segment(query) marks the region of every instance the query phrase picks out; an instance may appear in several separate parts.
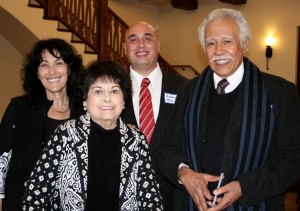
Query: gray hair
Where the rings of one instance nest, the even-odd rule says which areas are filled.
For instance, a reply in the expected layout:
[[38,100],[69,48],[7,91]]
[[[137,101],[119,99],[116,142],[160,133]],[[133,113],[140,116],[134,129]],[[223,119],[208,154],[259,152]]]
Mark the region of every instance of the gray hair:
[[213,21],[218,20],[229,18],[236,22],[239,27],[240,31],[239,37],[240,39],[240,43],[241,45],[248,39],[250,43],[252,36],[251,38],[251,34],[250,29],[245,17],[242,14],[242,13],[236,10],[225,8],[220,8],[212,11],[209,14],[206,18],[200,25],[198,29],[199,39],[202,47],[206,52],[205,39],[205,31],[208,24]]

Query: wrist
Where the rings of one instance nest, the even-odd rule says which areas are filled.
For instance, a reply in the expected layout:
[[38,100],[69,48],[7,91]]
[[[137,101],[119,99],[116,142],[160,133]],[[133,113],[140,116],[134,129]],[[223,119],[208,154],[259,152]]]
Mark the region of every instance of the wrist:
[[178,175],[177,173],[179,183],[182,184],[184,179],[185,178],[183,178],[186,173],[189,169],[189,165],[188,167],[185,163],[184,165],[179,166],[178,171]]

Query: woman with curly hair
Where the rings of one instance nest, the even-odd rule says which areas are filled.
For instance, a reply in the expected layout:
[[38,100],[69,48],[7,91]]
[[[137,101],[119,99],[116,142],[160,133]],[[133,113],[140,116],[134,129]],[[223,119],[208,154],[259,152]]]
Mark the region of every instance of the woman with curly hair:
[[55,38],[37,41],[32,50],[23,60],[23,65],[21,73],[23,82],[24,95],[13,98],[7,108],[1,122],[0,129],[0,198],[4,198],[3,203],[3,210],[17,211],[21,210],[22,198],[24,194],[24,183],[29,177],[44,147],[57,126],[70,118],[74,118],[83,113],[82,105],[76,98],[75,88],[77,83],[78,77],[84,69],[81,57],[74,48],[64,40]]

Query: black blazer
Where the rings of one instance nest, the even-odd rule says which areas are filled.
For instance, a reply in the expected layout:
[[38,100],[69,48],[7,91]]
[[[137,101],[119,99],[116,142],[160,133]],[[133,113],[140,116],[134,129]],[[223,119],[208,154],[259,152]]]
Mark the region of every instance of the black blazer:
[[[0,157],[11,150],[12,150],[12,154],[6,179],[5,188],[5,196],[3,206],[8,210],[12,211],[16,210],[17,211],[21,210],[22,204],[22,200],[24,193],[24,183],[29,177],[42,151],[42,143],[44,139],[47,114],[52,102],[46,99],[39,101],[36,105],[32,105],[29,100],[29,96],[14,97],[10,103],[5,112],[0,125]],[[75,104],[72,103],[72,99],[70,99],[70,118],[74,118],[85,112],[79,108],[75,108]]]
[[[238,179],[242,189],[242,196],[237,203],[239,203],[245,207],[258,205],[261,201],[266,201],[266,210],[284,210],[284,192],[300,177],[300,104],[299,97],[295,85],[279,77],[261,72],[268,96],[274,112],[275,120],[275,125],[274,129],[275,137],[271,145],[270,154],[265,165],[245,174],[239,175]],[[163,147],[159,151],[158,161],[159,167],[163,175],[179,187],[184,188],[179,184],[177,174],[179,164],[183,162],[188,164],[184,139],[185,139],[183,127],[185,108],[194,89],[197,77],[184,85],[178,96],[175,108],[178,113],[175,118],[178,123],[168,130],[173,132],[169,134],[170,142],[163,143]],[[237,133],[241,123],[241,107],[239,103],[235,103],[233,110],[235,111],[228,123],[228,131],[232,131],[225,136],[225,142],[223,158],[221,162],[221,166],[226,176],[233,174],[233,168],[231,168],[237,153],[235,146],[239,141],[239,137]],[[187,211],[187,194],[183,194],[184,202],[181,209]],[[242,97],[237,95],[237,101],[242,102]],[[203,116],[199,121],[204,121],[207,119]],[[207,104],[202,106],[205,112]],[[202,128],[198,134],[203,134]],[[223,180],[226,183],[231,182]]]
[[[159,182],[164,204],[164,210],[169,211],[175,211],[171,208],[173,201],[173,194],[175,186],[170,183],[161,176],[157,167],[156,158],[156,154],[166,133],[167,125],[171,123],[167,120],[171,117],[169,116],[176,115],[172,111],[172,109],[175,104],[166,103],[164,97],[165,93],[177,94],[179,88],[184,81],[187,81],[187,79],[179,75],[173,73],[162,71],[163,76],[162,79],[162,86],[160,103],[159,112],[153,134],[149,148],[153,162],[154,169]],[[132,124],[138,127],[137,121],[135,117],[133,105],[132,100],[126,104],[124,110],[122,114],[122,119],[125,123]]]

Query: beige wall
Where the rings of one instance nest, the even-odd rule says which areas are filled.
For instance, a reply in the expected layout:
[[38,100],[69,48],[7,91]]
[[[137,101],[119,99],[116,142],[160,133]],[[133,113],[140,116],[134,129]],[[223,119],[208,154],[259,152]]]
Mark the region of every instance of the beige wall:
[[20,95],[22,92],[20,76],[20,70],[19,72],[22,55],[11,45],[11,44],[7,42],[5,38],[0,34],[0,90],[1,97],[0,104],[0,119],[2,119],[2,115],[8,104],[9,103],[12,96]]
[[[225,7],[239,10],[244,13],[247,18],[251,28],[253,38],[250,50],[247,55],[263,71],[283,77],[292,82],[296,82],[296,66],[297,44],[297,26],[300,26],[300,15],[299,11],[300,5],[300,0],[248,0],[246,5],[233,5],[221,3],[217,0],[198,0],[198,10],[190,11],[175,9],[170,5],[160,6],[155,6],[149,5],[147,10],[144,10],[146,4],[138,8],[135,0],[126,0],[126,6],[123,0],[109,0],[109,6],[126,21],[130,23],[140,20],[147,20],[158,28],[162,47],[161,54],[171,65],[191,65],[200,72],[207,64],[206,57],[198,41],[197,28],[201,22],[210,10],[220,7]],[[264,38],[270,33],[273,33],[276,40],[273,50],[273,56],[269,61],[270,70],[266,71],[266,64]]]
[[[23,56],[30,50],[32,45],[37,39],[41,39],[53,37],[57,37],[69,41],[71,40],[71,33],[65,32],[57,32],[57,21],[43,20],[43,9],[32,8],[28,7],[28,0],[0,0],[0,78],[0,94],[1,98],[0,103],[0,120],[1,120],[5,110],[12,97],[23,94],[22,86],[20,78],[21,61]],[[96,55],[88,54],[84,54],[84,44],[72,44],[75,46],[79,53],[83,55],[83,59],[85,64],[97,58]],[[15,27],[18,23],[19,20],[24,25]]]
[[[161,8],[159,13],[160,21],[161,42],[163,43],[163,48],[161,54],[172,64],[190,64],[198,70],[202,70],[206,64],[206,58],[202,50],[198,41],[197,29],[200,23],[210,10],[219,7],[227,7],[237,9],[244,13],[247,18],[251,28],[253,38],[250,50],[247,55],[262,71],[281,76],[292,82],[296,82],[297,26],[300,26],[300,15],[299,11],[300,5],[300,0],[287,0],[283,2],[282,0],[249,0],[246,5],[237,6],[221,3],[216,0],[200,0],[198,11],[184,11],[178,10],[174,11],[171,7],[167,6]],[[266,71],[266,64],[264,40],[268,33],[273,33],[276,40],[273,50],[273,56],[269,61],[270,70]]]
[[[175,9],[170,5],[159,6],[139,3],[137,0],[109,0],[109,7],[112,9],[129,25],[141,20],[149,22],[157,28],[162,43],[161,54],[171,65],[191,65],[200,72],[207,64],[205,55],[202,50],[198,41],[197,28],[200,23],[210,10],[219,7],[227,7],[237,9],[243,12],[246,16],[250,24],[252,30],[253,38],[252,44],[247,56],[258,65],[261,70],[277,75],[281,76],[292,82],[296,82],[297,29],[300,24],[300,0],[248,0],[247,5],[233,5],[221,3],[217,0],[199,0],[197,10],[190,11]],[[3,25],[0,31],[0,63],[1,67],[0,72],[0,93],[1,97],[0,106],[0,120],[4,111],[9,102],[11,97],[22,94],[20,79],[20,64],[21,58],[24,53],[10,42],[9,37],[2,36],[1,31],[5,30],[5,27],[10,27],[8,23]],[[27,6],[29,0],[0,0],[0,5],[13,16],[19,20],[39,39],[51,37],[57,37],[68,40],[72,39],[70,33],[56,32],[57,22],[51,21],[43,20],[43,9],[31,8]],[[266,70],[266,64],[264,39],[270,32],[274,33],[276,39],[276,43],[273,48],[273,57],[269,60],[270,70]],[[92,55],[83,55],[85,64],[97,57]],[[74,44],[78,51],[83,54],[83,50],[84,46],[80,44]],[[25,39],[20,32],[19,39]],[[22,41],[26,43],[27,39]]]
[[157,26],[159,23],[159,7],[155,5],[138,3],[138,0],[108,0],[109,7],[122,19],[129,25],[130,25],[142,20],[150,23],[154,26]]

